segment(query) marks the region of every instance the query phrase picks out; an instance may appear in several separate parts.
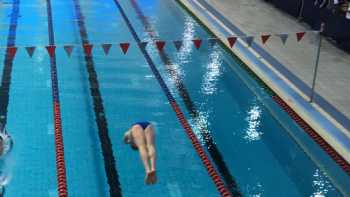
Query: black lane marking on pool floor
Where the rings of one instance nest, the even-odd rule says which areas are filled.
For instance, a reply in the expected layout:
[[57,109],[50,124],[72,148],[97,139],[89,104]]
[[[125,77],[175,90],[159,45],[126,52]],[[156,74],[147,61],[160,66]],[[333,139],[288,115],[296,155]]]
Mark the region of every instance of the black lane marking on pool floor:
[[[109,192],[111,197],[117,197],[122,196],[122,193],[119,180],[119,176],[116,169],[116,162],[113,153],[112,146],[110,138],[106,119],[104,109],[102,97],[99,88],[99,83],[97,78],[97,74],[95,68],[92,54],[89,55],[85,53],[86,68],[88,72],[89,77],[90,89],[90,93],[93,100],[94,109],[96,121],[98,128],[98,132],[101,144],[102,152],[104,160],[105,172],[108,180],[107,180],[110,188]],[[83,47],[89,45],[88,34],[85,26],[84,17],[81,12],[79,0],[73,0],[79,29],[80,35],[82,41]]]
[[[152,71],[156,77],[161,87],[173,108],[175,110],[178,117],[183,125],[191,140],[193,140],[196,151],[198,152],[201,158],[202,159],[203,159],[206,166],[209,170],[209,174],[213,179],[216,185],[222,196],[231,196],[226,188],[226,186],[220,185],[221,181],[221,179],[217,177],[215,170],[211,169],[211,165],[209,161],[204,157],[206,156],[202,157],[204,154],[201,149],[196,138],[193,133],[193,132],[185,119],[169,89],[162,78],[154,63],[146,50],[142,45],[141,41],[132,25],[131,24],[123,9],[119,3],[118,0],[114,0],[115,3],[120,12],[130,31],[130,32],[134,38]],[[235,196],[241,196],[240,194],[235,191]]]
[[17,25],[19,14],[19,10],[20,0],[13,0],[12,5],[13,3],[12,10],[10,17],[10,23],[7,41],[7,47],[5,55],[3,72],[2,74],[2,78],[0,90],[0,122],[3,128],[5,128],[7,121],[7,116],[9,100],[9,95],[11,80],[12,71],[14,56],[12,56],[10,51],[11,47],[15,47],[16,35]]
[[[230,190],[232,194],[236,196],[241,195],[238,188],[237,184],[223,159],[223,157],[216,145],[213,138],[210,134],[209,130],[204,126],[200,124],[196,124],[200,126],[199,127],[201,134],[205,140],[203,140],[208,151],[213,160],[217,167],[227,186]],[[197,123],[200,121],[200,115],[185,86],[173,65],[172,61],[164,50],[157,50],[165,67],[171,78],[175,81],[175,85],[192,119],[194,119]],[[134,8],[139,18],[152,39],[155,41],[155,35],[154,29],[149,22],[147,18],[142,12],[142,11],[135,0],[130,0],[133,8]]]
[[[62,129],[61,111],[60,109],[59,92],[58,79],[57,74],[56,55],[54,52],[50,57],[51,79],[53,107],[54,117],[55,139],[55,143],[56,165],[57,187],[58,194],[60,197],[64,197],[68,196],[68,191],[66,173],[65,161],[64,156],[64,149]],[[46,0],[47,8],[48,25],[48,29],[49,45],[54,47],[55,42],[53,26],[52,19],[52,13],[51,0]]]

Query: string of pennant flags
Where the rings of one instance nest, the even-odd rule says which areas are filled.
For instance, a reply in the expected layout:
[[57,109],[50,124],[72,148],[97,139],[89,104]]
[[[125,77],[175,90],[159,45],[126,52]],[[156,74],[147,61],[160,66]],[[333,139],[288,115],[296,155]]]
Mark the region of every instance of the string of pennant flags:
[[[53,57],[55,53],[57,47],[62,47],[68,56],[70,57],[75,47],[80,46],[83,48],[85,55],[91,56],[92,52],[94,46],[99,45],[101,46],[105,55],[108,55],[110,50],[113,45],[118,45],[123,53],[123,54],[127,54],[130,47],[133,42],[123,42],[119,43],[115,43],[89,44],[78,45],[76,44],[52,45],[44,46],[46,49],[50,57]],[[178,52],[182,48],[183,42],[188,40],[154,40],[156,41],[144,42],[138,43],[139,47],[145,48],[150,42],[154,44],[156,48],[160,51],[162,51],[167,43],[172,43]],[[254,40],[258,36],[230,36],[232,37],[227,37],[227,41],[230,47],[234,47],[238,39],[243,39],[250,48]],[[264,34],[259,36],[262,44],[265,45],[272,36],[276,36],[280,38],[282,43],[285,44],[287,40],[291,34]],[[195,38],[191,40],[194,45],[198,50],[202,45],[202,40],[207,40],[210,46],[214,46],[218,42],[219,38],[211,38],[205,39]],[[38,46],[24,46],[24,48],[29,56],[29,57],[33,57],[35,51]],[[16,54],[19,47],[14,46],[12,47],[7,47],[6,49],[8,54],[13,58]],[[300,42],[307,33],[316,32],[318,31],[309,31],[307,32],[295,32],[297,42]]]

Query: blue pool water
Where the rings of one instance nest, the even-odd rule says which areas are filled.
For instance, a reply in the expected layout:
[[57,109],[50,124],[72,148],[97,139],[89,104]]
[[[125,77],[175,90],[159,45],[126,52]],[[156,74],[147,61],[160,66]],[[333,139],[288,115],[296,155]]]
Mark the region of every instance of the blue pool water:
[[[350,179],[273,101],[267,91],[244,68],[239,61],[217,45],[211,48],[205,40],[199,50],[194,48],[191,39],[196,37],[205,38],[212,37],[185,10],[174,1],[156,0],[103,0],[67,0],[63,1],[47,0],[8,0],[2,1],[0,16],[0,62],[0,71],[5,68],[5,56],[11,22],[16,24],[14,43],[19,47],[13,63],[9,92],[9,103],[7,109],[7,128],[15,143],[13,151],[2,163],[9,177],[6,187],[6,196],[57,196],[54,124],[50,59],[44,47],[49,44],[48,11],[47,2],[51,2],[51,6],[54,40],[57,46],[56,59],[68,193],[71,196],[108,196],[110,191],[100,140],[95,108],[96,102],[102,102],[107,129],[110,138],[121,190],[122,196],[168,196],[172,197],[199,196],[219,196],[218,191],[203,165],[169,103],[156,78],[130,30],[130,24],[141,40],[150,42],[158,38],[165,40],[186,40],[179,52],[170,44],[165,45],[165,51],[160,54],[151,43],[147,46],[146,51],[198,137],[212,162],[219,171],[225,168],[216,164],[226,165],[226,175],[236,182],[239,190],[243,196],[343,196],[349,195]],[[144,183],[144,173],[138,154],[122,143],[123,134],[134,121],[149,120],[156,125],[157,166],[158,184],[147,187]],[[99,44],[129,42],[132,46],[124,56],[116,44],[106,57]],[[91,59],[87,61],[80,46],[84,40],[94,45]],[[91,73],[87,66],[92,61],[99,85],[91,83]],[[68,43],[75,46],[70,59],[62,48]],[[28,57],[24,46],[38,46],[32,58]],[[131,24],[124,19],[115,2],[119,3]],[[91,89],[99,89],[100,95],[91,97]],[[19,9],[18,19],[14,20],[14,11],[17,5]]]

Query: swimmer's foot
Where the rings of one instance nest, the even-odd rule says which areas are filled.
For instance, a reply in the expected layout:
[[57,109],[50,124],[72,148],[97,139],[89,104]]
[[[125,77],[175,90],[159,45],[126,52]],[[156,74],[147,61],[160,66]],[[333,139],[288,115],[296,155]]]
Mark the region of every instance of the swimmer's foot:
[[152,171],[151,173],[153,173],[153,176],[151,176],[152,178],[151,183],[154,184],[158,181],[157,180],[156,171]]
[[149,172],[147,173],[145,178],[145,182],[147,185],[154,184],[155,184],[157,179],[156,176],[156,172],[154,171]]

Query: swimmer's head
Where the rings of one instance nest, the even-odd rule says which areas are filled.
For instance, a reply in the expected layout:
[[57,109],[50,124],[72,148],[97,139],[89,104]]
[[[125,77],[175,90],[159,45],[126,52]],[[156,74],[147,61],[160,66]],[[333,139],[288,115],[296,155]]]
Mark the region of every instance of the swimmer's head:
[[126,131],[124,135],[123,140],[125,144],[130,144],[131,142],[131,130],[127,130],[129,131]]
[[138,148],[135,144],[132,139],[131,132],[131,130],[129,130],[125,132],[123,140],[125,144],[130,144],[130,146],[132,149],[133,150],[138,150]]

